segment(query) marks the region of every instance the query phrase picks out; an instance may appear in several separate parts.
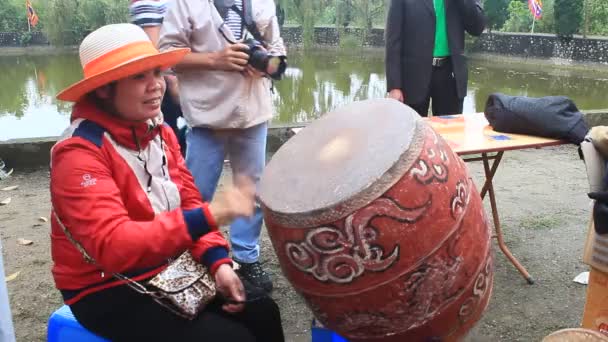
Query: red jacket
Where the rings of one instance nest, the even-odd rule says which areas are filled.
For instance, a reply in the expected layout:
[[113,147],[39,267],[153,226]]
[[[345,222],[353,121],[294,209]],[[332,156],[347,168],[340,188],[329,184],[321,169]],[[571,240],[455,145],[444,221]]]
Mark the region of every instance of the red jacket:
[[[87,102],[81,102],[74,106],[71,125],[51,151],[51,199],[53,208],[51,233],[53,266],[52,270],[56,285],[61,291],[67,304],[72,304],[87,294],[124,283],[112,277],[112,273],[122,273],[136,280],[148,278],[164,269],[169,259],[189,250],[195,258],[209,267],[212,273],[223,263],[229,263],[227,244],[199,193],[181,155],[177,140],[169,126],[159,124],[126,122],[113,117]],[[95,265],[86,262],[82,255],[67,238],[55,215],[59,218],[74,238],[95,261]]]

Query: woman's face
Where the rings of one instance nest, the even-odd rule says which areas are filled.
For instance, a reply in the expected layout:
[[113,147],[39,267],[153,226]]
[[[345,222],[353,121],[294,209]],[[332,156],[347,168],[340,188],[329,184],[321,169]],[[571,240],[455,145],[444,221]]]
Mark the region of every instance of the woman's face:
[[108,101],[116,115],[125,120],[132,121],[143,121],[157,117],[160,113],[162,98],[165,91],[165,82],[162,74],[160,68],[150,70],[116,81],[114,87],[106,86],[97,90],[97,96]]

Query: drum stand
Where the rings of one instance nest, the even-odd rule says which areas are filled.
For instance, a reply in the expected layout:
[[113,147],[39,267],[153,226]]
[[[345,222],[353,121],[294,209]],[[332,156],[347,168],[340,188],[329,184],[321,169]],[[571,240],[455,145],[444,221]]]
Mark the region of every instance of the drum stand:
[[[464,162],[482,161],[484,166],[485,178],[485,182],[480,193],[482,199],[484,199],[486,194],[489,194],[491,208],[495,231],[496,233],[493,237],[497,238],[498,245],[503,253],[522,275],[530,285],[534,284],[534,280],[523,265],[518,261],[505,244],[502,233],[498,212],[494,190],[492,181],[503,155],[504,151],[499,151],[494,154],[482,153],[480,157],[463,158]],[[491,167],[490,165],[490,160],[493,160]]]

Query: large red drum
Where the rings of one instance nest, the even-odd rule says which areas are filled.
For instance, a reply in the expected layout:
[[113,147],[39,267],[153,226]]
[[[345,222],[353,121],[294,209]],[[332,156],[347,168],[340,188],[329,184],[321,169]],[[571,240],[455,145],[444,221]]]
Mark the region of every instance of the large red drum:
[[284,273],[294,287],[304,298],[316,317],[321,323],[352,341],[396,341],[459,340],[478,320],[489,302],[493,281],[493,267],[489,228],[480,197],[464,163],[437,133],[410,108],[394,100],[378,99],[354,103],[327,114],[304,129],[280,148],[266,168],[260,184],[259,195],[270,237]]

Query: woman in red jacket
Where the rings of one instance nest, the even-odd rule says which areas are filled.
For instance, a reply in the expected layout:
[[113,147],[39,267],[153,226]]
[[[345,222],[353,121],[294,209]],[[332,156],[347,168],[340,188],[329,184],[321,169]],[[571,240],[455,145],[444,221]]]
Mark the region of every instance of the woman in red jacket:
[[[230,187],[208,204],[203,201],[181,156],[179,146],[172,130],[162,123],[160,108],[165,85],[161,71],[180,61],[189,49],[180,49],[159,53],[141,28],[131,24],[118,24],[101,27],[85,38],[80,47],[80,57],[83,68],[84,79],[62,91],[57,97],[61,100],[75,102],[69,127],[62,138],[52,149],[51,174],[53,276],[57,287],[79,322],[89,330],[114,341],[283,341],[283,335],[278,307],[271,299],[260,294],[246,296],[244,286],[233,270],[226,242],[218,228],[235,218],[252,216],[254,204],[253,184],[245,179],[235,178],[236,187]],[[135,281],[144,282],[165,269],[170,261],[187,251],[208,268],[216,281],[218,297],[192,320],[184,319],[159,304],[151,297],[137,292],[112,274],[122,274]],[[87,262],[83,256],[85,251],[95,262]]]

